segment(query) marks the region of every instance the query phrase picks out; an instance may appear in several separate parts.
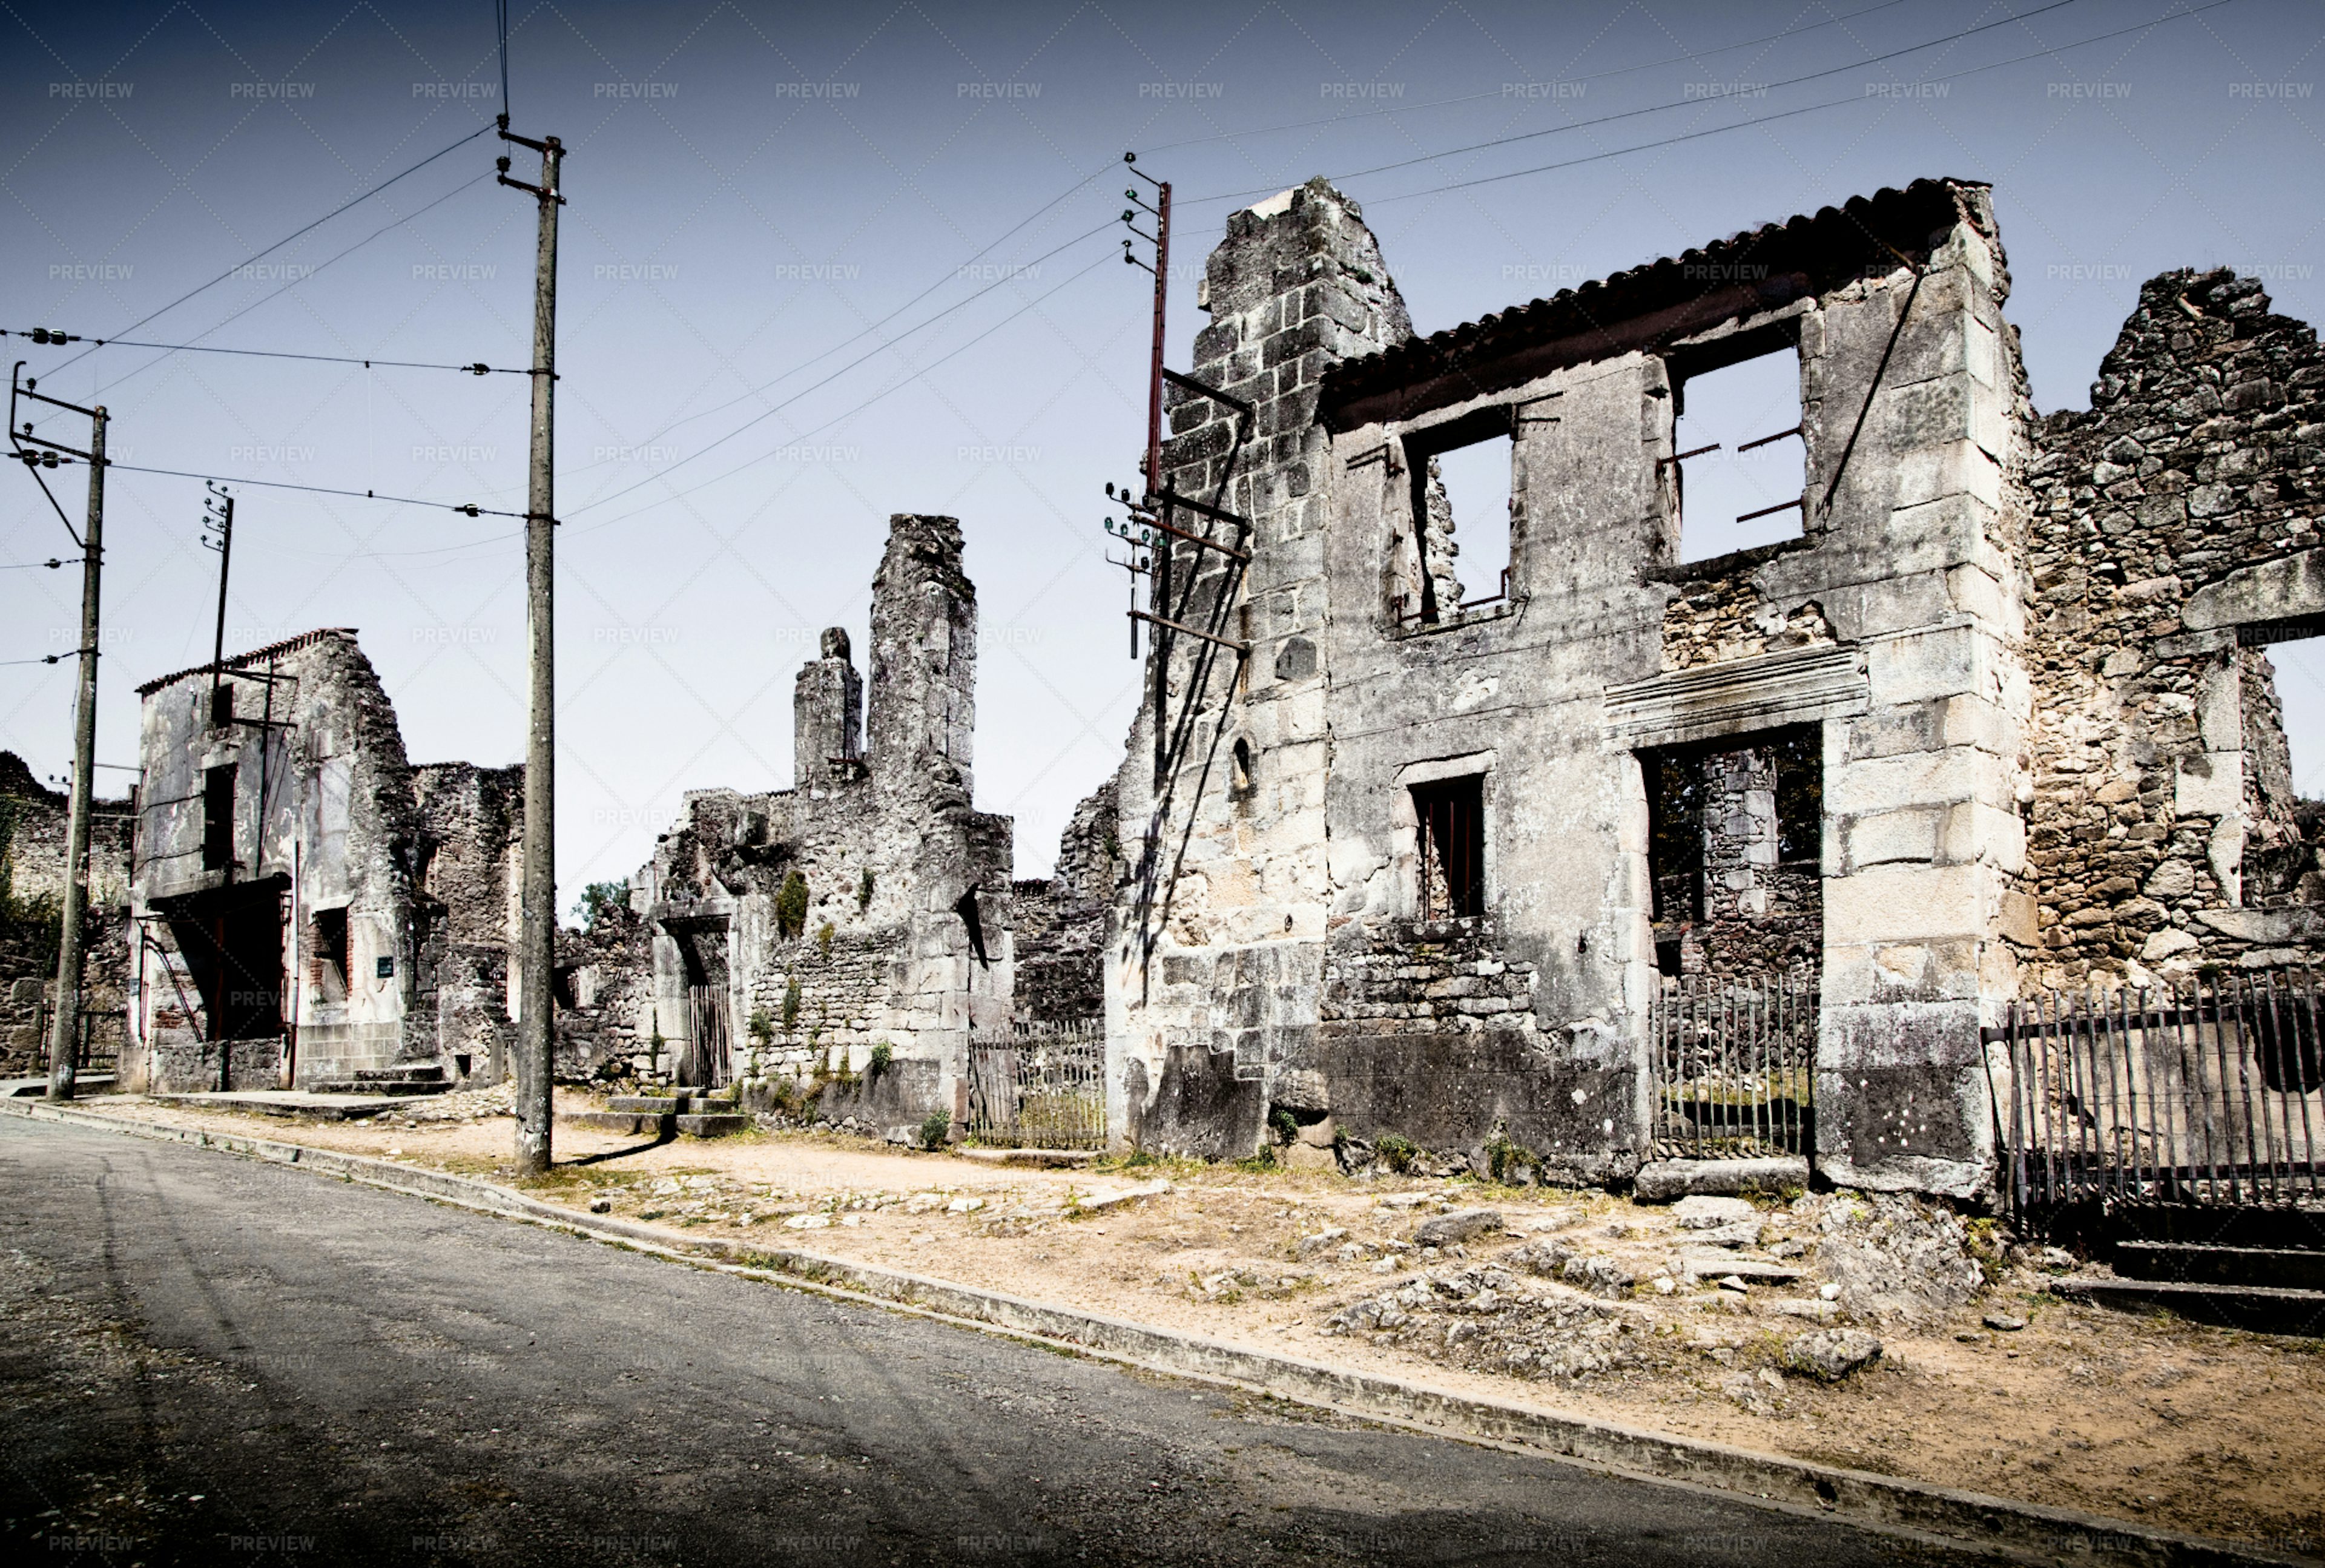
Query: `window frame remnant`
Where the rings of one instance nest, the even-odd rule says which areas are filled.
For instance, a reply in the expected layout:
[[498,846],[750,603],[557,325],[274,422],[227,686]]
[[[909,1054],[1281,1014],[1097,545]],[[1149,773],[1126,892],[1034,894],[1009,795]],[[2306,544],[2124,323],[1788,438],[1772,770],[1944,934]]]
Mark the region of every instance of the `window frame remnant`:
[[1800,441],[1801,485],[1798,496],[1727,519],[1719,526],[1744,524],[1789,510],[1799,512],[1801,537],[1809,534],[1810,459],[1805,404],[1799,393],[1801,315],[1792,314],[1750,329],[1671,350],[1664,361],[1670,394],[1672,455],[1657,459],[1658,478],[1668,476],[1674,559],[1687,564],[1720,558],[1753,546],[1737,546],[1690,558],[1685,550],[1689,533],[1685,497],[1687,462],[1727,449],[1722,441],[1681,450],[1689,382],[1758,360],[1791,354],[1798,417],[1793,426],[1739,442],[1732,450],[1736,457],[1790,438]]
[[1483,772],[1413,783],[1406,786],[1415,816],[1416,905],[1420,920],[1435,921],[1480,916],[1487,913],[1487,852]]
[[[1397,543],[1411,549],[1411,573],[1419,591],[1395,595],[1387,608],[1394,628],[1456,624],[1475,609],[1508,601],[1517,564],[1517,437],[1523,422],[1522,404],[1497,404],[1403,434],[1401,440],[1404,462],[1403,521],[1407,535]],[[1446,454],[1495,442],[1505,442],[1510,474],[1506,530],[1507,551],[1493,593],[1468,598],[1458,569],[1459,520],[1446,505],[1455,552],[1445,568],[1451,583],[1464,587],[1465,598],[1450,607],[1441,603],[1437,574],[1431,571],[1431,493],[1445,494],[1434,460]]]

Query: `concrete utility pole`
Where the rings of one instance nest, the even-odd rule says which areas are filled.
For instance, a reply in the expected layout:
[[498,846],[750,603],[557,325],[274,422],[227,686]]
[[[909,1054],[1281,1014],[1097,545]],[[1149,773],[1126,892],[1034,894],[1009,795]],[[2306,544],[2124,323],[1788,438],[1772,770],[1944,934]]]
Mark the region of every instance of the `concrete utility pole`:
[[50,1080],[47,1099],[70,1100],[75,1095],[84,960],[83,929],[86,921],[97,701],[103,514],[107,413],[101,404],[88,412],[92,427],[87,515],[82,542],[84,573],[75,736],[75,765],[71,786],[65,885],[60,922],[56,1011],[50,1041]]
[[519,1174],[545,1174],[551,1165],[554,956],[557,906],[554,871],[553,504],[553,420],[557,244],[562,145],[557,137],[533,141],[510,133],[505,114],[499,118],[501,139],[538,151],[542,160],[539,186],[510,179],[508,157],[498,159],[499,183],[532,192],[539,203],[526,546],[530,691],[521,900],[520,1016],[514,1075],[515,1156]]

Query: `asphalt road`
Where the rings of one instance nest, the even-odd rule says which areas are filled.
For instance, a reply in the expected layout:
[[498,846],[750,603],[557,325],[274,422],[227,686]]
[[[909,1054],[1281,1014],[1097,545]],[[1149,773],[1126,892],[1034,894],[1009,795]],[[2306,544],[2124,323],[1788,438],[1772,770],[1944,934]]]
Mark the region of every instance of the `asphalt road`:
[[745,1563],[1833,1564],[1955,1559],[1823,1520],[1298,1411],[950,1327],[655,1260],[604,1245],[225,1155],[5,1117],[0,1137],[0,1554],[15,1563]]

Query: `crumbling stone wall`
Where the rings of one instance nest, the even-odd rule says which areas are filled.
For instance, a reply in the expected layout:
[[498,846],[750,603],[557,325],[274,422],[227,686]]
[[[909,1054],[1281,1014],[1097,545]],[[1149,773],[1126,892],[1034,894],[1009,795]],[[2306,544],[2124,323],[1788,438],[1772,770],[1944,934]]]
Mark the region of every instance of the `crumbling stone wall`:
[[[972,803],[976,592],[961,568],[962,533],[953,518],[898,514],[875,580],[866,736],[854,733],[857,683],[845,632],[829,631],[795,684],[795,784],[790,791],[695,791],[633,884],[653,927],[653,1003],[639,1036],[663,1035],[666,1072],[695,1070],[691,998],[699,990],[724,1011],[730,1073],[744,1073],[755,1052],[761,1068],[800,1081],[864,1071],[876,1046],[886,1044],[920,1116],[938,1109],[964,1116],[968,1031],[1007,1022],[1013,981],[1009,819],[976,811]],[[796,929],[787,929],[783,891],[796,876],[806,890]],[[752,1036],[751,1020],[764,1013],[773,1035],[764,1046]]]
[[2274,314],[2259,282],[2222,271],[2169,273],[2148,282],[2093,385],[2090,407],[2044,420],[2027,481],[2036,500],[2027,555],[2040,598],[2031,641],[2039,718],[2031,739],[2036,771],[2028,812],[2029,877],[2041,905],[2040,928],[2025,944],[2029,985],[2071,987],[2168,977],[2209,961],[2262,967],[2305,955],[2325,929],[2317,908],[2314,816],[2293,799],[2272,672],[2263,649],[2238,643],[2325,630],[2301,618],[2325,607],[2315,593],[2301,599],[2325,500],[2325,365],[2311,325]]
[[1053,875],[1049,879],[1015,881],[1012,923],[1016,956],[1014,988],[1015,1016],[1024,1022],[1064,1023],[1102,1018],[1105,1007],[1105,945],[1108,911],[1116,893],[1122,859],[1118,841],[1118,781],[1111,779],[1079,804],[1061,837]]
[[[54,1005],[58,918],[63,894],[69,810],[68,796],[42,785],[20,756],[0,750],[0,1078],[42,1076],[48,1071],[42,1004]],[[92,1053],[117,1053],[123,1031],[120,1018],[108,1016],[120,1009],[133,973],[127,903],[129,852],[137,797],[134,790],[126,799],[94,798],[90,828],[90,875],[84,934],[85,989]]]
[[418,826],[412,918],[420,960],[414,990],[415,1015],[433,1017],[436,1035],[427,1054],[449,1061],[483,1082],[498,1082],[512,1071],[514,1044],[513,940],[519,928],[515,890],[520,880],[523,818],[523,767],[481,768],[465,762],[416,766],[412,775]]

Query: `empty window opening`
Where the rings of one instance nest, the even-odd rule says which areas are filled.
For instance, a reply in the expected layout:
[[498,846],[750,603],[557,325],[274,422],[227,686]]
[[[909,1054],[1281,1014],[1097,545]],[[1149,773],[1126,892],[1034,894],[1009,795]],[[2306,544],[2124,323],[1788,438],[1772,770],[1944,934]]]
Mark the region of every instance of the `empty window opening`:
[[205,769],[203,793],[203,866],[206,870],[227,869],[233,864],[236,778],[236,770],[234,764]]
[[351,970],[349,944],[350,935],[348,911],[345,907],[315,911],[312,921],[313,951],[309,970],[319,999],[329,1004],[346,1000],[348,994]]
[[[2242,858],[2242,902],[2263,907],[2298,904],[2325,904],[2325,636],[2278,641],[2239,652],[2243,744],[2251,769],[2255,809]],[[2269,631],[2319,629],[2311,623],[2265,628]],[[2245,638],[2258,643],[2266,636],[2263,628],[2246,628]]]
[[1458,619],[1464,611],[1505,601],[1513,563],[1511,517],[1514,451],[1509,407],[1491,407],[1404,438],[1404,452],[1409,466],[1411,539],[1399,541],[1400,579],[1394,607],[1398,622],[1431,624]]
[[1412,785],[1411,793],[1416,815],[1420,917],[1426,921],[1480,915],[1485,913],[1483,775],[1472,776]]
[[1800,726],[1754,736],[1664,748],[1640,756],[1649,808],[1649,875],[1656,965],[1666,975],[1714,973],[1736,976],[1766,975],[1819,960],[1821,946],[1822,758],[1819,728]]
[[1673,446],[1681,561],[1704,560],[1802,535],[1804,517],[1805,447],[1801,430],[1800,369],[1797,349],[1788,343],[1773,351],[1720,367],[1676,378]]
[[1231,755],[1230,793],[1238,797],[1248,796],[1253,789],[1253,759],[1248,739],[1239,738],[1234,743]]
[[268,1039],[283,1035],[281,999],[284,978],[284,915],[280,881],[218,889],[197,895],[168,917],[171,932],[196,988],[204,1021],[203,1036],[211,1041]]

